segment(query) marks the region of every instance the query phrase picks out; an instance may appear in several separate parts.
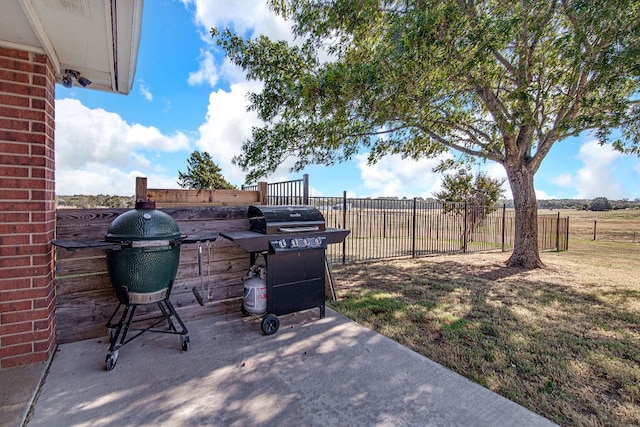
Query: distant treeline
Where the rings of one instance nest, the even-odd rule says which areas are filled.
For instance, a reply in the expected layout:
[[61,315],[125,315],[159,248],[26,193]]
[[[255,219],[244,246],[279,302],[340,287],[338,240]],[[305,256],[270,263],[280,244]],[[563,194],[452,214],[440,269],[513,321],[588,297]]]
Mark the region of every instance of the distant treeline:
[[133,196],[96,195],[56,195],[56,204],[58,208],[80,208],[84,209],[89,208],[133,208],[135,204],[135,197]]
[[[640,209],[640,197],[633,200],[624,199],[620,200],[611,200],[601,197],[594,199],[548,199],[538,200],[538,208],[543,209],[612,210],[623,209]],[[133,208],[135,204],[135,196],[90,195],[56,195],[57,208]],[[390,208],[411,208],[413,199],[405,197],[383,197],[378,199],[368,198],[348,199],[349,208],[365,208],[371,200],[377,200],[377,207],[381,200],[387,200]],[[311,204],[323,204],[325,208],[333,207],[339,209],[342,205],[342,197],[323,197],[321,198],[312,198]],[[505,204],[507,208],[513,208],[513,200],[499,200],[498,205]],[[431,198],[426,199],[418,198],[421,202],[438,202]]]

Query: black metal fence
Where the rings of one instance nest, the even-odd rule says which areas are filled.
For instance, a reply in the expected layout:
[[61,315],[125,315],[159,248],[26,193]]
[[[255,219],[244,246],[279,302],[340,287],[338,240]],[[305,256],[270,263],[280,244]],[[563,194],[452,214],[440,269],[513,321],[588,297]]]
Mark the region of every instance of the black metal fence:
[[[414,257],[432,254],[463,253],[497,250],[507,251],[513,248],[514,236],[514,211],[502,205],[497,207],[473,206],[462,203],[429,202],[416,199],[361,199],[326,197],[311,197],[309,203],[319,209],[325,217],[328,227],[348,228],[352,232],[342,245],[330,245],[326,254],[330,263],[342,263],[410,256]],[[562,218],[558,215],[543,215],[538,217],[539,243],[540,250],[568,250],[568,218]]]
[[[267,205],[309,205],[309,174],[304,174],[302,179],[267,184]],[[254,185],[242,186],[242,190],[251,190],[256,191],[258,188],[257,184]]]
[[[462,203],[429,202],[421,199],[347,198],[345,191],[342,197],[309,197],[309,175],[304,175],[303,179],[268,184],[268,205],[313,205],[323,213],[328,227],[345,228],[352,231],[343,244],[328,245],[327,256],[329,263],[343,263],[410,256],[414,257],[432,254],[463,253],[497,250],[508,251],[514,247],[515,217],[513,209],[507,209],[505,205],[490,207],[469,205]],[[538,234],[540,250],[551,250],[562,251],[568,249],[569,218],[558,215],[538,215]],[[258,186],[247,186],[242,189],[255,190]]]

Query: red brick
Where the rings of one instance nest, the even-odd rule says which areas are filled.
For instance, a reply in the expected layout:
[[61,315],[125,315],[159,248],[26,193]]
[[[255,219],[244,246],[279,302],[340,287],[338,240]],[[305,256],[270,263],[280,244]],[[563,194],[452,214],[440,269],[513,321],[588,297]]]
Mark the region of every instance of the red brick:
[[17,118],[21,119],[30,120],[44,121],[45,116],[43,111],[19,108],[4,106],[0,105],[0,116],[8,118]]
[[0,336],[6,335],[26,332],[34,330],[34,322],[24,322],[22,323],[16,323],[4,325],[0,325]]
[[0,345],[4,346],[8,346],[17,345],[25,343],[34,343],[32,342],[47,340],[51,333],[47,330],[37,332],[30,332],[5,336],[0,337]]
[[55,300],[55,293],[53,292],[49,292],[49,294],[47,298],[39,299],[34,300],[33,303],[34,309],[40,309],[45,308],[52,312],[55,307],[53,304]]
[[33,345],[29,343],[30,344],[23,344],[14,346],[0,347],[0,358],[15,356],[17,355],[31,353],[33,350]]
[[[56,211],[54,210],[48,210],[50,211],[40,212],[31,212],[31,220],[34,222],[48,222],[55,221],[56,219]],[[52,224],[52,227],[56,225]]]
[[30,126],[28,121],[24,120],[12,119],[8,119],[0,118],[0,129],[14,130],[23,131],[28,131]]
[[46,127],[45,123],[41,122],[32,122],[31,125],[31,132],[42,132],[42,133],[46,131]]
[[29,222],[31,219],[31,215],[27,212],[0,212],[0,223],[20,223]]
[[5,57],[25,60],[29,60],[30,58],[30,53],[27,51],[25,51],[17,49],[5,47],[0,47],[0,57]]
[[0,93],[0,105],[25,108],[30,108],[31,104],[30,98],[22,96],[18,96],[5,93]]
[[35,353],[29,352],[25,354],[19,354],[13,357],[2,358],[0,362],[0,367],[4,369],[14,367],[41,362],[46,362],[49,358],[49,354],[44,352],[39,352]]
[[33,178],[37,178],[49,180],[53,181],[55,176],[55,171],[50,169],[44,168],[31,168],[30,170],[32,179]]
[[13,177],[28,178],[30,174],[30,168],[26,167],[14,167],[4,166],[0,171],[0,176]]
[[37,66],[29,61],[22,61],[0,56],[0,68],[16,70],[25,72],[29,73],[33,73]]
[[8,84],[14,84],[18,83],[27,84],[29,83],[30,79],[29,80],[30,75],[26,73],[20,72],[13,70],[0,69],[0,81],[3,81]]
[[32,266],[28,267],[22,267],[7,269],[0,269],[0,279],[10,279],[24,277],[29,277],[46,276],[48,272],[47,267],[41,266]]
[[0,258],[0,268],[5,268],[7,269],[21,267],[26,267],[31,266],[31,257],[27,257],[23,256],[24,257],[4,257]]
[[[0,152],[8,154],[21,155],[29,155],[31,150],[30,144],[22,143],[8,142],[9,138],[4,141],[0,141]],[[6,132],[9,133],[15,133],[13,132]]]
[[4,246],[25,245],[30,243],[30,235],[26,234],[18,235],[10,234],[12,235],[0,235],[0,249]]
[[25,256],[40,255],[48,253],[51,249],[48,245],[44,244],[25,244],[27,245],[13,246],[15,247],[7,246],[0,246],[0,256]]
[[41,134],[35,134],[27,132],[8,131],[4,130],[0,130],[0,140],[19,142],[30,143],[45,144],[45,135]]
[[30,310],[33,308],[33,304],[31,300],[19,300],[21,301],[0,302],[0,312],[12,312]]
[[55,346],[55,335],[53,335],[50,339],[46,341],[38,342],[34,343],[34,351],[38,354],[47,354],[51,352],[54,348]]
[[36,310],[31,310],[14,312],[2,313],[0,315],[0,320],[3,324],[8,323],[19,323],[27,321],[31,321],[40,320],[48,317],[49,313],[46,309],[38,309]]
[[30,289],[32,282],[29,277],[24,277],[22,278],[14,278],[10,279],[0,280],[0,301],[11,301],[23,299],[28,298],[20,292],[34,292]]
[[44,232],[46,231],[44,227],[37,223],[27,223],[23,224],[0,224],[0,234],[31,234]]

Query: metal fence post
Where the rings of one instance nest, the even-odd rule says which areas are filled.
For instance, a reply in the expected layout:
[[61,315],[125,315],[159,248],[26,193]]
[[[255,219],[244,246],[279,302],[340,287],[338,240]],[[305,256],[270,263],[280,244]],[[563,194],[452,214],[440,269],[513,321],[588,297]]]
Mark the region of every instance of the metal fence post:
[[464,203],[464,217],[463,238],[463,253],[467,253],[467,206],[468,208],[466,200]]
[[304,173],[303,178],[303,204],[305,205],[309,205],[309,175]]
[[557,215],[556,230],[556,251],[559,252],[560,250],[560,240],[559,242],[560,236],[560,213],[559,211]]
[[415,196],[413,199],[413,209],[412,240],[412,257],[415,258],[416,254],[416,229],[417,207],[417,199]]
[[505,243],[506,223],[506,204],[503,203],[502,216],[502,228],[501,247],[503,253],[505,250]]
[[[347,229],[346,225],[347,213],[347,191],[343,191],[343,228]],[[342,243],[342,264],[346,264],[346,239],[344,239]]]

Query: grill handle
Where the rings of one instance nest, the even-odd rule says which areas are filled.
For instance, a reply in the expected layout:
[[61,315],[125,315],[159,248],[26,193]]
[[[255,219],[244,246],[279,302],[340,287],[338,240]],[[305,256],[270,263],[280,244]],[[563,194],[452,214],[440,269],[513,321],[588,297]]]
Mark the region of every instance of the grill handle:
[[317,226],[308,226],[306,227],[279,227],[278,230],[283,233],[308,232],[317,231],[319,231],[319,227]]

